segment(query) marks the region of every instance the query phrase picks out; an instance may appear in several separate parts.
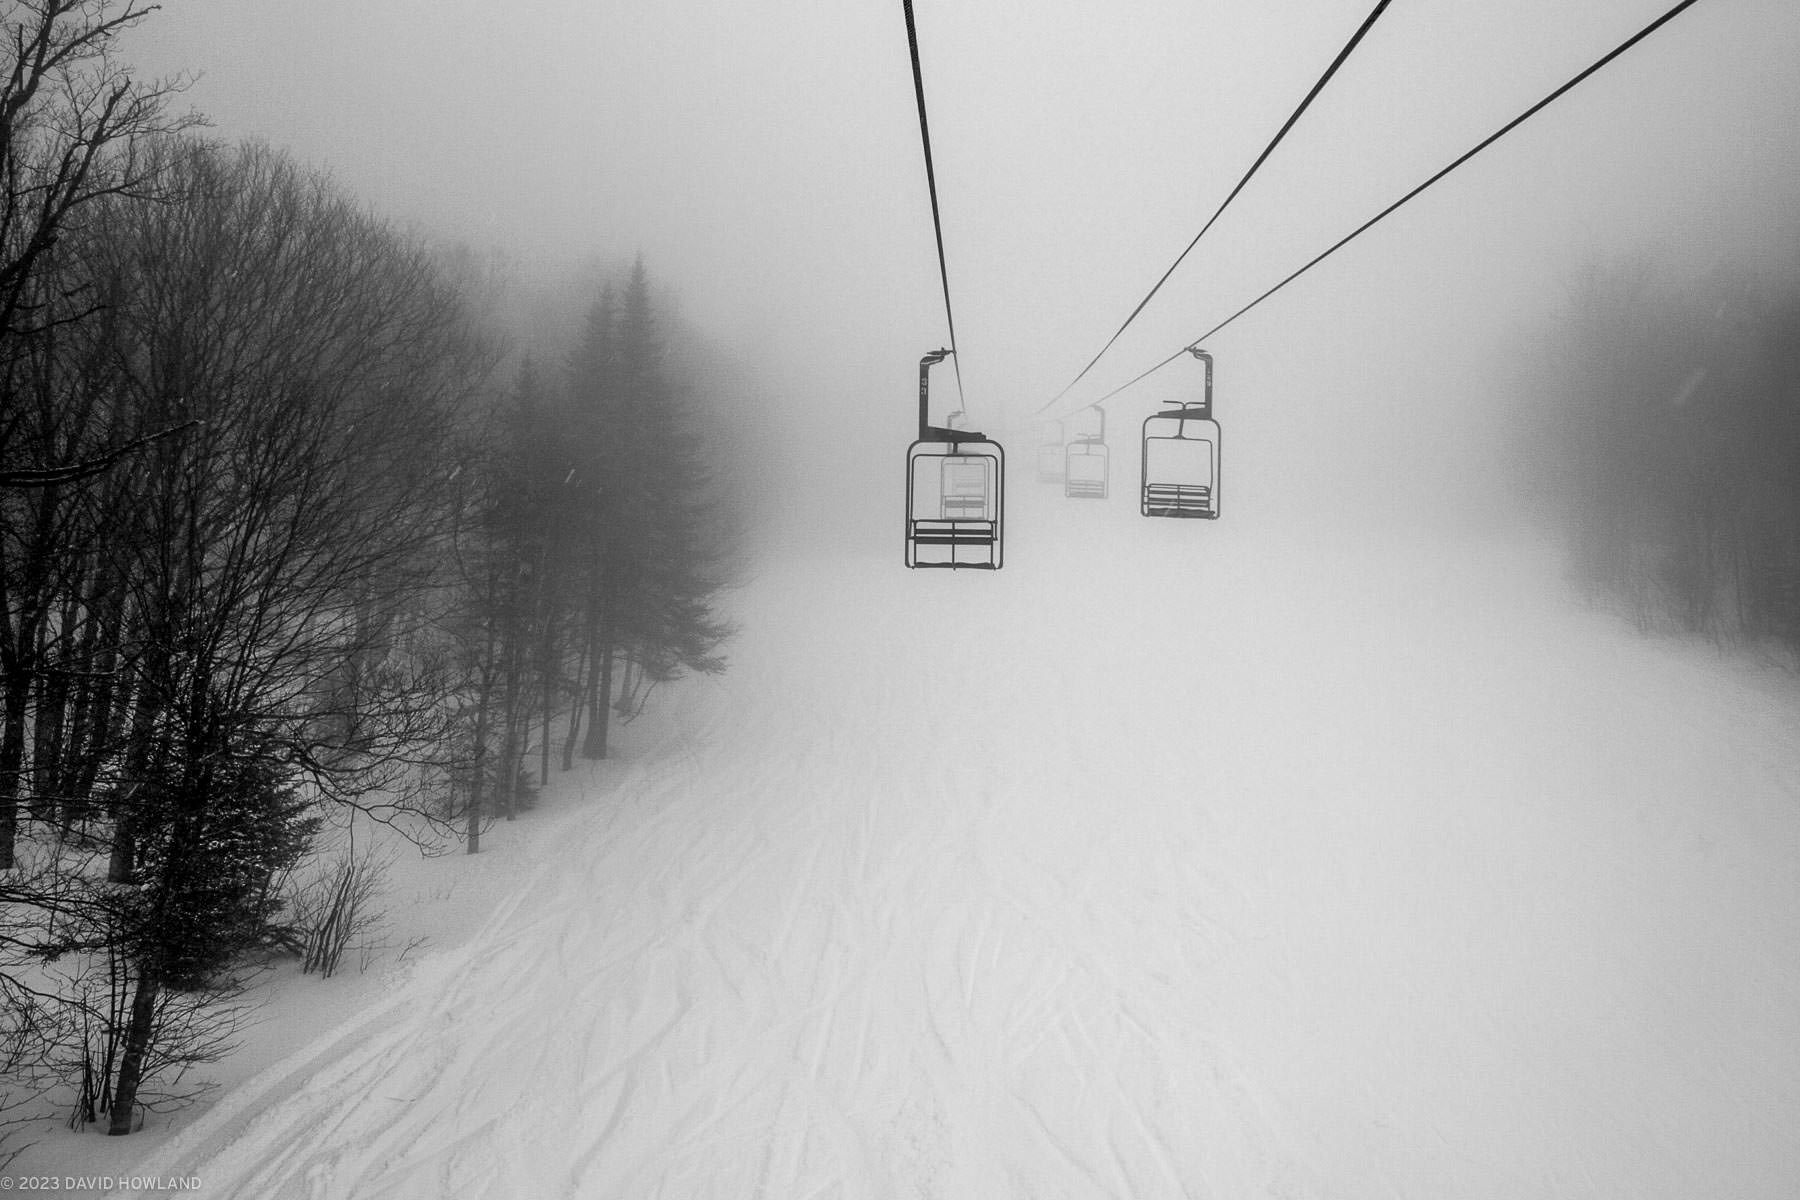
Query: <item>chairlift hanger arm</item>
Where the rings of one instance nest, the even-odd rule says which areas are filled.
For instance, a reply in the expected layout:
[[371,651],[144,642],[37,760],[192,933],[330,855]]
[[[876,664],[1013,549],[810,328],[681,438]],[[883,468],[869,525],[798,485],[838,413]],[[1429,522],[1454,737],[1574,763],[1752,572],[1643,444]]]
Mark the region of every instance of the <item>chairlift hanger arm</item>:
[[926,353],[920,360],[919,369],[918,402],[918,423],[921,439],[925,438],[925,432],[929,427],[929,369],[954,353],[946,347]]
[[976,431],[934,426],[929,422],[929,373],[931,368],[947,358],[954,358],[955,351],[946,347],[926,353],[920,360],[919,374],[918,421],[918,440],[928,442],[945,442],[980,441],[987,440],[984,435]]
[[1089,406],[1099,416],[1099,423],[1098,428],[1094,433],[1081,435],[1080,441],[1105,443],[1106,416],[1105,410],[1100,404],[1094,404]]

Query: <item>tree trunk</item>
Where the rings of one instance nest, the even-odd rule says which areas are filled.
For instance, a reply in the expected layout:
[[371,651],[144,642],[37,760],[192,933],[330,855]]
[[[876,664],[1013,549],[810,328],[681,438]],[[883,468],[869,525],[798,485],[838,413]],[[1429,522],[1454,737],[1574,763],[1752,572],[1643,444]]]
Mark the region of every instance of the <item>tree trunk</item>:
[[55,824],[59,815],[63,779],[61,769],[66,751],[65,738],[66,714],[69,697],[68,677],[65,671],[66,662],[59,660],[54,664],[46,663],[36,682],[37,701],[33,722],[32,774],[34,779],[30,804],[31,816]]
[[26,737],[26,717],[29,693],[29,682],[22,679],[9,680],[4,692],[4,711],[0,718],[0,870],[12,869],[15,864],[15,850]]
[[502,700],[502,721],[501,746],[495,786],[495,798],[504,819],[511,822],[515,817],[516,784],[520,757],[518,709],[519,685],[516,657],[509,649]]
[[551,744],[554,697],[552,685],[546,682],[541,700],[541,730],[539,762],[539,787],[547,786],[550,767]]
[[496,797],[502,816],[509,821],[515,819],[519,790],[518,783],[525,751],[524,739],[530,725],[524,714],[527,626],[520,589],[515,581],[509,588],[504,633],[501,752],[496,782]]
[[[114,825],[108,880],[115,883],[133,883],[136,867],[136,806],[142,802],[138,797],[148,782],[154,765],[160,757],[157,748],[161,735],[159,729],[161,709],[148,695],[148,687],[139,691],[123,776],[111,807]],[[160,669],[166,663],[159,661],[155,668]]]
[[117,1076],[110,1107],[109,1135],[130,1134],[145,1059],[150,1045],[160,987],[153,971],[145,970],[139,979],[133,999]]
[[604,732],[598,732],[606,721],[605,710],[610,698],[608,693],[602,690],[602,674],[610,681],[610,669],[608,641],[604,611],[607,606],[602,597],[596,596],[591,603],[589,625],[589,655],[590,667],[587,689],[588,726],[581,750],[583,758],[595,759],[604,757]]
[[572,691],[569,721],[562,749],[561,769],[565,772],[572,770],[575,751],[580,733],[586,689],[585,677],[590,667],[590,643],[584,640],[575,675],[575,686]]
[[25,769],[27,740],[26,721],[37,674],[42,667],[41,655],[47,614],[54,588],[49,565],[49,547],[53,539],[53,514],[59,488],[46,488],[32,499],[30,540],[21,563],[9,564],[0,591],[6,607],[0,610],[0,633],[6,640],[0,663],[0,689],[6,694],[0,720],[0,871],[14,867],[20,807],[27,791]]
[[617,690],[618,694],[613,709],[622,716],[630,716],[632,712],[632,698],[635,694],[636,680],[639,674],[638,657],[628,653],[622,655],[623,663]]
[[112,745],[113,711],[118,690],[114,676],[121,634],[115,597],[96,590],[89,598],[90,616],[77,643],[74,666],[83,674],[75,690],[63,772],[65,817],[70,826],[86,823],[92,816],[92,791],[102,762]]
[[591,712],[587,736],[583,749],[584,758],[600,760],[607,758],[612,690],[612,678],[614,654],[611,638],[607,637],[601,647],[596,693],[591,702]]
[[470,791],[466,822],[466,853],[473,855],[479,852],[480,844],[484,778],[486,770],[487,707],[489,687],[484,684],[478,701],[471,759]]
[[558,671],[557,656],[555,652],[555,623],[548,605],[543,614],[544,627],[538,655],[541,687],[540,706],[542,721],[539,761],[539,786],[548,786],[551,754],[551,741]]
[[60,606],[54,639],[42,628],[37,658],[40,667],[35,681],[37,698],[32,723],[32,772],[34,779],[31,813],[35,818],[55,824],[61,815],[66,788],[69,712],[72,701],[70,678],[75,638],[73,632],[77,618],[75,598],[70,594]]

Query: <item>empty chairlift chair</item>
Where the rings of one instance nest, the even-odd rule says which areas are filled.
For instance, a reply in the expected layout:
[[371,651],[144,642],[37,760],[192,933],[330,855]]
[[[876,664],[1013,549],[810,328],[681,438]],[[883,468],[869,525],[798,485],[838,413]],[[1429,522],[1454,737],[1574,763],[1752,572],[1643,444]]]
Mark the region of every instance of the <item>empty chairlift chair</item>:
[[[978,431],[929,425],[928,371],[951,352],[939,349],[924,356],[920,362],[919,435],[907,452],[906,537],[906,564],[909,568],[1000,569],[1003,557],[1004,450],[999,444]],[[953,414],[947,425],[955,426],[957,414]]]
[[1143,516],[1216,519],[1219,515],[1220,428],[1212,416],[1213,365],[1211,355],[1191,347],[1190,351],[1206,368],[1202,396],[1198,401],[1177,402],[1175,408],[1153,414],[1144,421],[1141,500],[1140,510]]
[[1078,436],[1067,444],[1064,462],[1064,489],[1066,498],[1081,498],[1104,499],[1108,496],[1109,472],[1109,457],[1105,439],[1105,411],[1096,405],[1092,408],[1099,416],[1099,426],[1097,432]]

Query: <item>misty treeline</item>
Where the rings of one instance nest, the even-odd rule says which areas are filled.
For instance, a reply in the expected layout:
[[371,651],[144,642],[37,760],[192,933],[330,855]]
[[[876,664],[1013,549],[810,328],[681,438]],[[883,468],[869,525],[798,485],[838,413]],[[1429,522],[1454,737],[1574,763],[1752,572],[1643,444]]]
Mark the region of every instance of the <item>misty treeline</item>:
[[1800,254],[1793,254],[1785,271],[1719,271],[1699,281],[1662,278],[1643,261],[1588,268],[1570,283],[1568,308],[1530,354],[1540,367],[1527,385],[1525,471],[1568,548],[1571,575],[1591,598],[1618,606],[1642,628],[1676,630],[1781,650],[1791,663],[1800,649]]
[[151,10],[133,0],[42,0],[0,17],[0,447],[0,1108],[66,1089],[73,1119],[128,1133],[145,1107],[181,1098],[186,1070],[227,1050],[245,973],[285,952],[329,972],[370,890],[367,855],[311,864],[327,832],[360,818],[473,852],[493,823],[521,812],[553,769],[604,755],[614,713],[634,714],[653,685],[686,671],[717,672],[726,628],[712,612],[730,548],[692,395],[667,351],[642,264],[596,297],[575,346],[536,366],[509,360],[468,263],[397,230],[275,150],[204,143],[170,107],[180,84],[135,81],[119,65],[115,40]]

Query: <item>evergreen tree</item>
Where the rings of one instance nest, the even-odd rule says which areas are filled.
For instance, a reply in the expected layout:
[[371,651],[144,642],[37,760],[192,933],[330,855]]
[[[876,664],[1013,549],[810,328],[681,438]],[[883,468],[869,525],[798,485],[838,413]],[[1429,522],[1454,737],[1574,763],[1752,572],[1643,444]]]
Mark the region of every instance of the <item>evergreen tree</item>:
[[726,582],[725,512],[708,464],[709,449],[696,425],[691,398],[670,372],[644,263],[637,261],[615,306],[605,295],[590,317],[586,340],[574,360],[571,393],[578,419],[588,425],[601,480],[588,531],[593,568],[588,577],[590,702],[585,756],[605,758],[616,675],[628,667],[641,687],[672,679],[687,670],[713,674],[725,668],[718,649],[732,631],[713,611],[713,598]]

